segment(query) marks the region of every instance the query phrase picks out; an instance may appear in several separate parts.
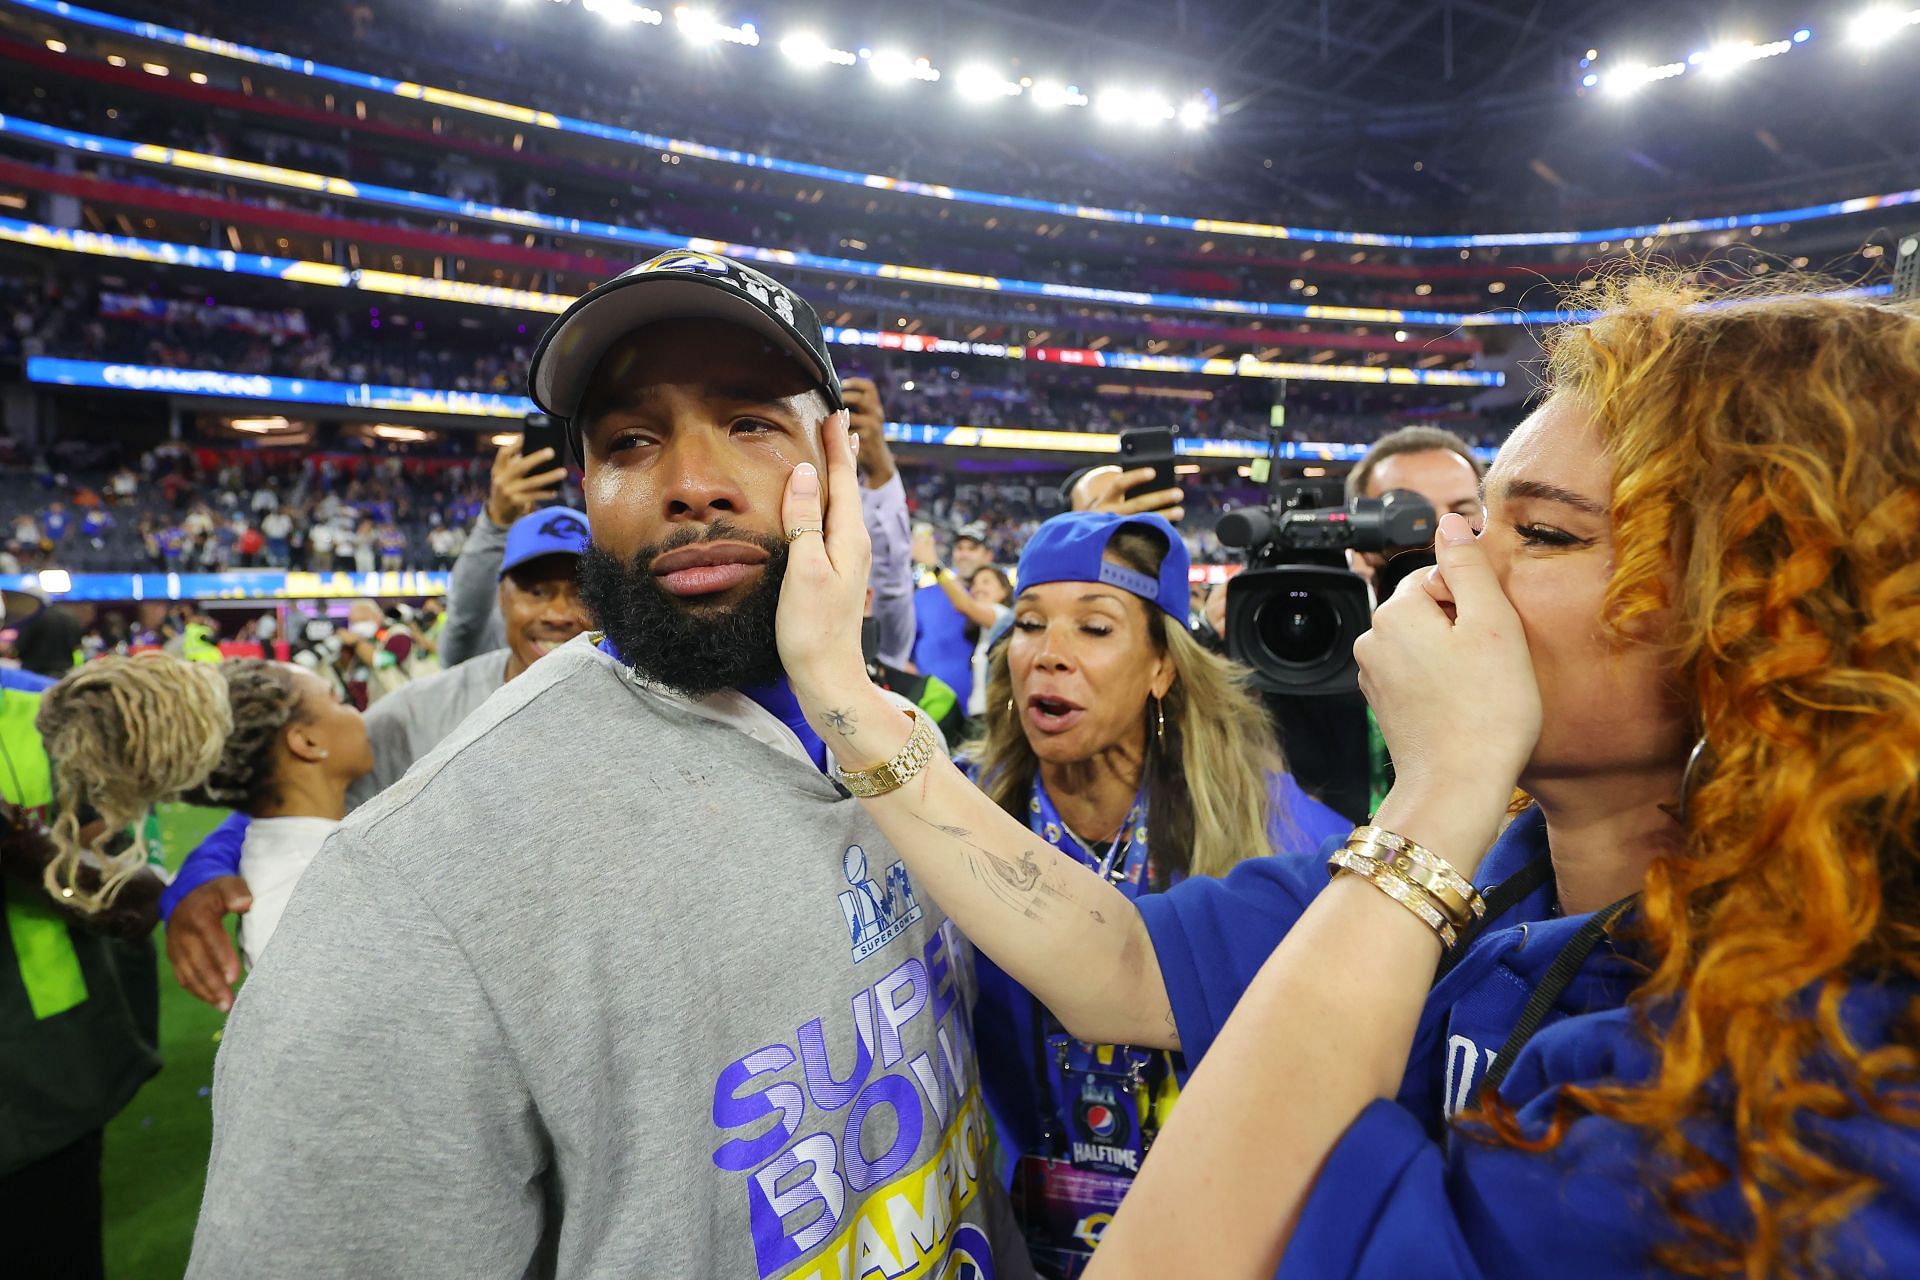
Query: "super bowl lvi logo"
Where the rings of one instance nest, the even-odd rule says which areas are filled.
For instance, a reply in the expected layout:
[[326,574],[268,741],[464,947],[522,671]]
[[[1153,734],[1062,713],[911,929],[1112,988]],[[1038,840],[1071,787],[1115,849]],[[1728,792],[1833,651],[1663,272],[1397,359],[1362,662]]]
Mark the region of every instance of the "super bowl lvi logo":
[[922,913],[903,862],[897,860],[887,868],[883,879],[877,880],[870,874],[866,853],[860,845],[847,847],[843,859],[843,874],[851,888],[838,895],[850,936],[852,958],[857,963],[880,950],[921,918]]

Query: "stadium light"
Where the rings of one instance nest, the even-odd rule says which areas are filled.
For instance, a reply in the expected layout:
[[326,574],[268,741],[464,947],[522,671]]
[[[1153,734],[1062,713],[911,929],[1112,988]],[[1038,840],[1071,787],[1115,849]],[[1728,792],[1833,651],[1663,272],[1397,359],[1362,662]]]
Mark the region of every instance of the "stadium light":
[[932,67],[926,57],[910,60],[903,54],[888,50],[879,50],[871,53],[868,59],[869,66],[873,74],[883,82],[896,84],[915,79],[931,82],[939,80],[941,73]]
[[1018,96],[1023,90],[1019,84],[1008,81],[1000,74],[987,67],[979,65],[970,65],[960,69],[954,76],[955,87],[964,98],[979,102],[985,102],[1004,97]]
[[1096,113],[1102,119],[1117,123],[1128,123],[1150,128],[1175,118],[1177,112],[1164,96],[1151,91],[1142,92],[1115,89],[1101,92],[1093,103]]
[[1601,81],[1602,87],[1614,96],[1629,96],[1647,84],[1684,75],[1689,67],[1685,61],[1652,66],[1642,63],[1630,63],[1619,67],[1605,75]]
[[583,0],[586,11],[598,13],[611,22],[624,22],[658,26],[664,22],[664,15],[661,11],[626,0]]
[[1783,39],[1763,44],[1744,41],[1717,45],[1708,50],[1691,54],[1687,60],[1689,65],[1715,76],[1724,75],[1742,65],[1791,52],[1794,42],[1790,39]]
[[849,66],[855,65],[859,59],[853,52],[834,48],[828,45],[819,37],[811,33],[797,33],[783,39],[780,44],[781,52],[789,59],[803,66],[830,64]]
[[1848,42],[1859,48],[1872,50],[1901,32],[1903,28],[1920,24],[1920,9],[1903,11],[1893,4],[1878,4],[1860,13],[1847,25]]
[[1065,106],[1086,107],[1090,99],[1075,86],[1065,85],[1052,81],[1037,81],[1028,92],[1037,107],[1050,110]]
[[1178,118],[1182,127],[1190,131],[1197,131],[1206,127],[1214,119],[1212,109],[1205,99],[1195,98],[1183,103],[1179,109]]

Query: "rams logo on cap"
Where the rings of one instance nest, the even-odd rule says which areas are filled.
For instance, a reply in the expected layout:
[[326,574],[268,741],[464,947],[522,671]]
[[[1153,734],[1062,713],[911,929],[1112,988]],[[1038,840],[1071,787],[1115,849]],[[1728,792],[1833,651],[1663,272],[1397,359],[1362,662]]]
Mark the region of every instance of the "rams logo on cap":
[[669,271],[695,273],[727,277],[732,275],[732,266],[724,258],[694,250],[669,250],[632,269],[628,274],[638,274]]
[[587,540],[590,535],[587,526],[578,517],[568,513],[559,513],[543,522],[538,528],[538,532],[541,536],[551,538],[570,538]]

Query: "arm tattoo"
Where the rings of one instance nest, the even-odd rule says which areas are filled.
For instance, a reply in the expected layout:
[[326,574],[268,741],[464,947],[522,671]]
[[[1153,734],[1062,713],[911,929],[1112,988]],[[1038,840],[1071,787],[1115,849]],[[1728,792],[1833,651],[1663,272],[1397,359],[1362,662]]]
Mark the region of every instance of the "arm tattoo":
[[1029,849],[1022,852],[1017,861],[1003,856],[976,842],[971,831],[965,828],[930,822],[920,817],[921,822],[965,845],[974,855],[968,859],[969,868],[976,880],[1005,905],[1030,918],[1039,919],[1041,914],[1036,908],[1036,899],[1044,906],[1047,899],[1066,899],[1060,890],[1048,882],[1036,851]]
[[824,718],[830,727],[842,736],[851,736],[857,727],[857,718],[851,710],[830,709],[824,712]]

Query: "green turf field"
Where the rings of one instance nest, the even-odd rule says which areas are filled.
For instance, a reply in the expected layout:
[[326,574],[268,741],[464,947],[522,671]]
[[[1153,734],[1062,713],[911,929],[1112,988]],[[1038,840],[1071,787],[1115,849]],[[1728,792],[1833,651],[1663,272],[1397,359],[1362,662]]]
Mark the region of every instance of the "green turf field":
[[[211,1133],[210,1090],[214,1057],[225,1016],[187,994],[173,978],[165,955],[163,934],[157,930],[154,936],[160,963],[160,1036],[164,1067],[106,1129],[103,1177],[106,1263],[109,1280],[174,1280],[184,1273],[202,1190]],[[226,815],[221,811],[166,805],[159,814],[167,862],[172,866]]]

